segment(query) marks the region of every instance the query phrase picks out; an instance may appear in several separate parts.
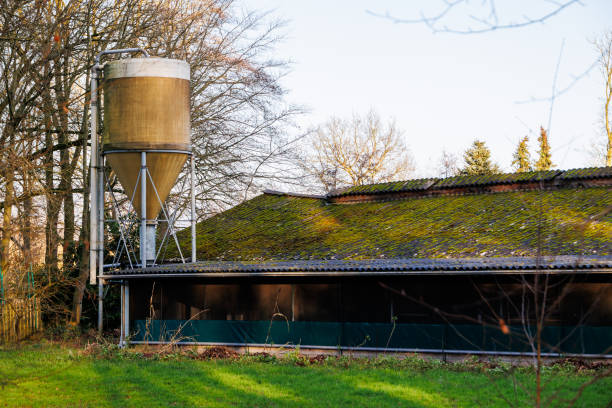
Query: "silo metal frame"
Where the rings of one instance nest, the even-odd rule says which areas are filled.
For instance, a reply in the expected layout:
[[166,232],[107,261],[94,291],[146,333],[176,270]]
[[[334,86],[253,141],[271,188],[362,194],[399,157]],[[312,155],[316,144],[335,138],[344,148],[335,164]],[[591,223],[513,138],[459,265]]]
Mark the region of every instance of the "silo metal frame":
[[[190,156],[190,164],[191,215],[189,220],[192,228],[192,239],[195,235],[195,190],[193,156],[192,151],[185,151],[161,149],[141,150],[141,169],[137,177],[141,190],[142,200],[146,197],[147,191],[146,181],[149,181],[161,209],[164,219],[158,219],[157,222],[167,222],[167,227],[159,244],[155,250],[153,258],[146,254],[150,249],[146,245],[149,240],[142,231],[147,231],[147,223],[155,220],[147,218],[146,206],[142,206],[139,219],[140,227],[140,241],[146,244],[139,246],[139,256],[136,252],[135,247],[126,232],[133,226],[126,223],[129,221],[120,217],[120,211],[117,199],[108,178],[104,177],[105,192],[110,195],[115,217],[111,219],[105,219],[104,223],[116,222],[119,227],[119,240],[113,262],[103,267],[114,267],[119,266],[118,260],[122,256],[124,250],[128,257],[129,269],[133,269],[137,267],[143,267],[142,263],[137,263],[138,259],[153,260],[153,266],[157,263],[166,240],[170,235],[175,241],[182,264],[186,261],[176,236],[175,222],[178,218],[175,210],[172,214],[167,206],[163,203],[157,191],[155,183],[147,167],[147,153],[175,153]],[[103,159],[107,154],[128,153],[134,153],[134,150],[110,150],[102,153]],[[136,192],[136,188],[129,200],[132,214],[137,212],[133,204]],[[192,262],[195,262],[195,239],[192,240]]]
[[[99,63],[102,56],[112,54],[141,53],[148,57],[150,55],[142,48],[128,48],[102,51],[96,56],[91,72],[90,123],[91,141],[90,174],[90,284],[98,284],[98,330],[102,333],[103,325],[103,318],[104,282],[101,277],[105,268],[110,268],[120,266],[114,262],[108,265],[104,265],[104,227],[106,223],[117,222],[119,226],[120,236],[118,247],[122,244],[128,256],[129,268],[140,267],[147,267],[146,262],[147,240],[146,236],[147,226],[147,220],[146,205],[141,205],[140,224],[141,235],[139,240],[146,245],[140,245],[140,260],[144,259],[146,264],[140,265],[131,261],[130,251],[135,260],[138,259],[126,233],[125,224],[121,218],[116,198],[105,173],[105,155],[111,153],[122,153],[118,150],[103,152],[98,133],[98,82],[104,66]],[[137,178],[141,185],[141,203],[146,202],[146,186],[148,178],[152,185],[165,217],[168,227],[160,244],[160,252],[169,231],[174,238],[183,263],[185,262],[175,231],[176,210],[174,216],[169,216],[168,208],[162,203],[146,163],[147,153],[168,152],[187,154],[190,159],[190,194],[191,253],[191,261],[196,263],[196,241],[195,226],[196,222],[195,203],[195,165],[193,153],[188,151],[147,150],[141,152],[141,168]],[[120,345],[124,346],[129,332],[129,284],[124,280],[121,284],[121,334]],[[115,211],[116,219],[105,220],[105,185],[107,185]],[[136,188],[130,199],[130,205],[134,211],[133,203]],[[153,265],[157,260],[159,252],[154,251]],[[139,152],[130,149],[130,153]]]

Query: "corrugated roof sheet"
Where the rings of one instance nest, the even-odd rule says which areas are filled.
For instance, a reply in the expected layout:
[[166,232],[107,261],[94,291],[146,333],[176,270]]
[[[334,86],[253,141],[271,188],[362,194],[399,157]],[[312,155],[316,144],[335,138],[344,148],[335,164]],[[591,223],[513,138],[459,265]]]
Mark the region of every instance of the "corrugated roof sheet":
[[328,198],[336,198],[345,196],[366,195],[421,191],[425,192],[438,189],[448,189],[466,187],[483,187],[506,184],[539,182],[552,183],[556,180],[566,181],[603,178],[612,178],[612,167],[598,167],[596,168],[587,168],[564,170],[530,171],[531,172],[493,174],[489,175],[458,176],[440,179],[436,178],[418,179],[350,187],[333,191],[328,194]]
[[418,191],[426,190],[439,181],[439,179],[433,178],[427,178],[425,179],[417,179],[402,181],[365,185],[346,188],[333,191],[328,194],[328,197],[336,197],[350,195],[370,194],[395,192]]
[[536,171],[517,173],[498,174],[488,175],[457,176],[439,180],[433,187],[436,188],[450,188],[474,186],[487,186],[495,184],[500,184],[521,183],[541,181],[548,181],[562,173],[561,171],[553,170],[547,171]]
[[612,257],[594,257],[560,256],[543,258],[527,257],[473,258],[455,259],[381,259],[359,260],[329,260],[323,261],[309,260],[252,262],[208,261],[195,263],[163,265],[149,268],[107,272],[107,277],[134,276],[194,275],[203,274],[209,275],[222,274],[248,275],[252,274],[271,275],[280,274],[284,276],[290,274],[302,275],[339,274],[370,274],[379,275],[402,274],[434,274],[491,273],[502,274],[506,272],[515,272],[534,273],[538,271],[553,271],[560,272],[575,271],[592,272],[605,271],[612,274]]
[[612,167],[598,167],[594,168],[586,168],[566,170],[561,173],[558,177],[560,179],[588,179],[605,178],[612,177]]

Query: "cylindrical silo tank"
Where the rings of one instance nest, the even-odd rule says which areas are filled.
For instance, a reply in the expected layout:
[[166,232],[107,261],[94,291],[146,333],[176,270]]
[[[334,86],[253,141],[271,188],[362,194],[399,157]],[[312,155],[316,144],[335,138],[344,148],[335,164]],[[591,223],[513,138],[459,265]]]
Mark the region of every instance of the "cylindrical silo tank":
[[129,198],[133,197],[134,209],[141,215],[141,204],[140,182],[136,186],[141,166],[141,152],[146,152],[146,165],[155,185],[147,179],[146,194],[146,218],[153,221],[161,210],[160,202],[164,202],[175,182],[187,158],[187,153],[191,151],[190,130],[189,88],[190,70],[189,65],[184,61],[162,58],[133,58],[119,60],[107,63],[104,68],[103,90],[104,94],[104,116],[103,151],[106,158],[126,192]]

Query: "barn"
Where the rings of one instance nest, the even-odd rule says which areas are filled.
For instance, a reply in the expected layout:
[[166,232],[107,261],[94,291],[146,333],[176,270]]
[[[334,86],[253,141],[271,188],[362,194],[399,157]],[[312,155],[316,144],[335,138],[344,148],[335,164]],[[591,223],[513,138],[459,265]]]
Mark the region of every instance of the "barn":
[[[545,355],[612,355],[612,167],[596,168],[411,180],[346,188],[324,196],[268,191],[197,224],[197,256],[201,261],[194,263],[170,263],[144,268],[106,270],[102,277],[106,283],[122,285],[122,342],[153,343],[176,341],[191,344],[312,348],[316,349],[446,353],[533,354],[538,337]],[[178,236],[188,247],[191,238],[186,230]],[[169,257],[176,255],[176,248],[168,248]]]

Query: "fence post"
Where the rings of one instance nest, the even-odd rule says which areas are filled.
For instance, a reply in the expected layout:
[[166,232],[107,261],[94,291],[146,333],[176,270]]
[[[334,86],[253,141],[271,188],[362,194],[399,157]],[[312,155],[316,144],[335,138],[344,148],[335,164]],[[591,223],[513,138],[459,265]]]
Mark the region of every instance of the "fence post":
[[28,291],[26,307],[27,311],[27,336],[29,336],[33,333],[32,314],[32,304],[34,299],[34,295],[33,276],[32,267],[31,263],[29,269],[27,273],[28,281]]
[[0,268],[0,343],[8,343],[12,341],[17,341],[23,338],[30,336],[39,330],[42,322],[39,307],[40,304],[35,292],[34,275],[30,265],[30,270],[26,272],[27,278],[27,287],[25,295],[7,302],[6,289],[4,285],[4,277]]

